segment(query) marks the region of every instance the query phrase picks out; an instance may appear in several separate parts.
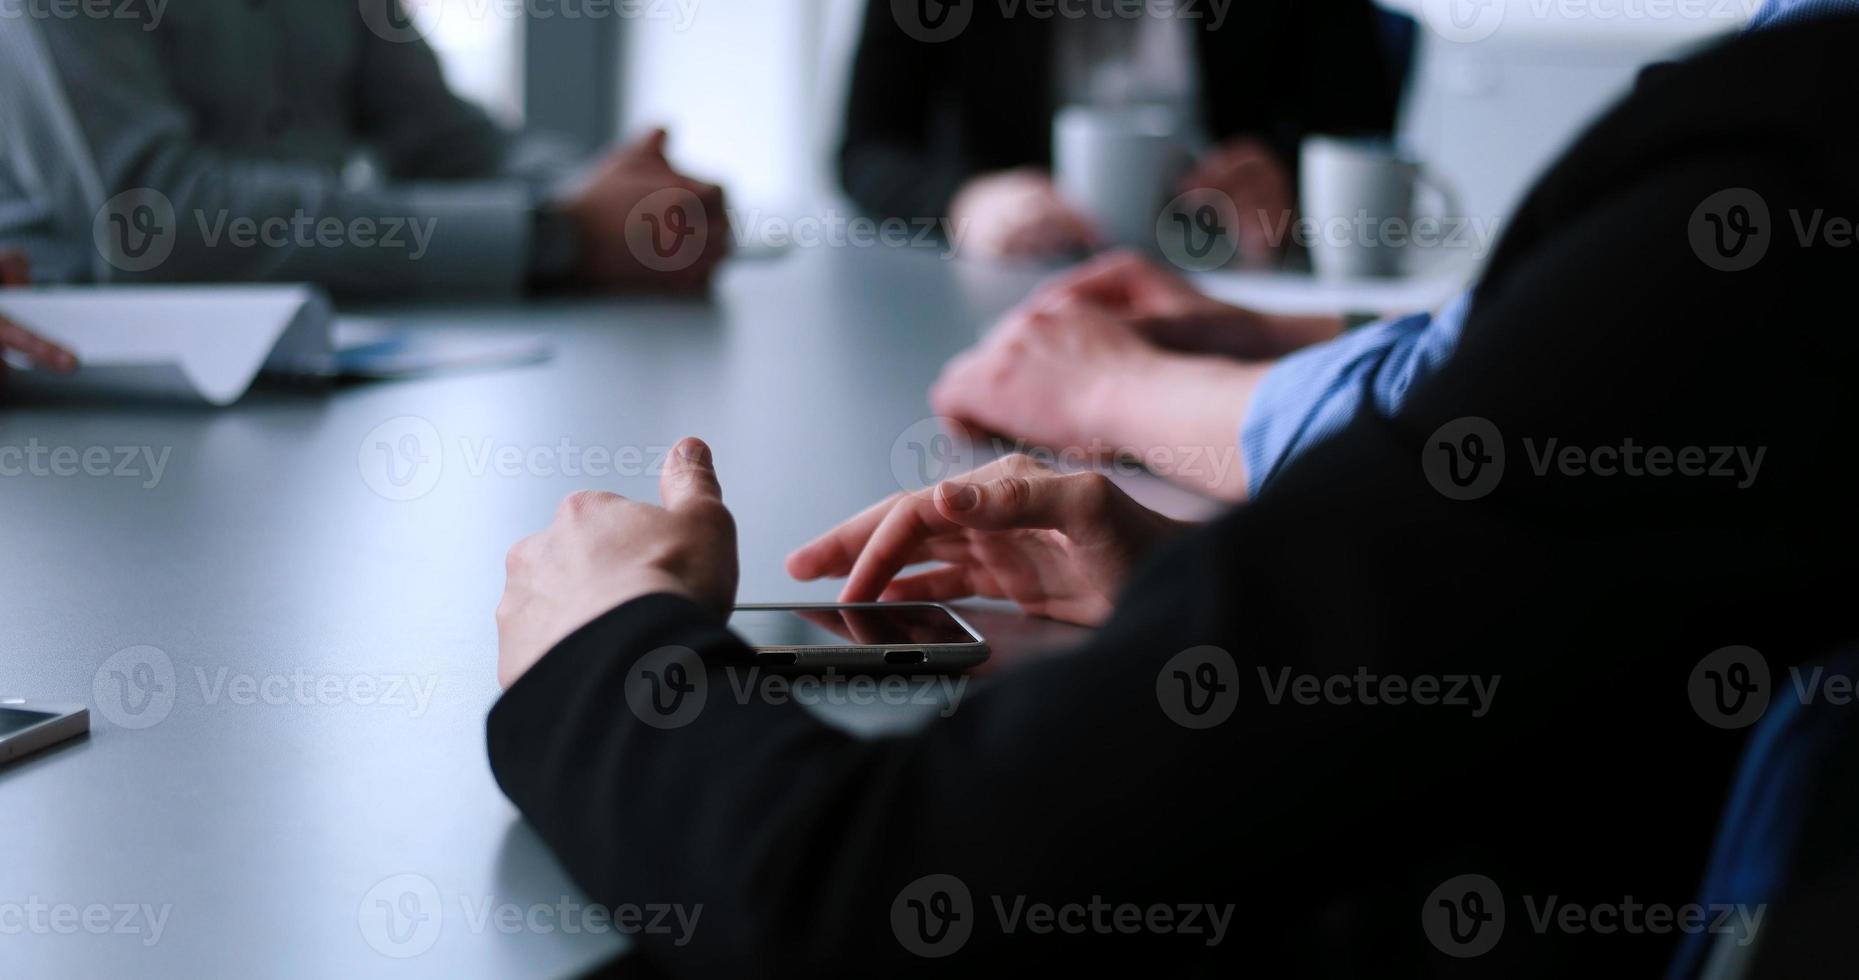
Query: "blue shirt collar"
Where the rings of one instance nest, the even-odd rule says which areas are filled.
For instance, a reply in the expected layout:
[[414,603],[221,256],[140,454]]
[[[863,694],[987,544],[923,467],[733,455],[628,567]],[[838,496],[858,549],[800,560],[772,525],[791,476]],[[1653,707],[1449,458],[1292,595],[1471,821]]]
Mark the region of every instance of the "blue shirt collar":
[[1763,30],[1775,26],[1833,14],[1859,14],[1859,0],[1766,0],[1748,25],[1747,31]]

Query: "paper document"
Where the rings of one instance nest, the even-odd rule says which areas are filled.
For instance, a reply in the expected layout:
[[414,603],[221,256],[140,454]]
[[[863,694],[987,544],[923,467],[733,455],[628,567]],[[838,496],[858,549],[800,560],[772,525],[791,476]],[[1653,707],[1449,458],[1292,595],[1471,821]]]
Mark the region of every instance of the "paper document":
[[68,377],[38,370],[13,370],[8,383],[28,392],[71,396],[176,400],[228,405],[244,395],[262,368],[287,372],[324,370],[332,355],[332,310],[322,292],[307,286],[217,286],[209,287],[51,287],[0,291],[0,313],[76,353],[82,367]]

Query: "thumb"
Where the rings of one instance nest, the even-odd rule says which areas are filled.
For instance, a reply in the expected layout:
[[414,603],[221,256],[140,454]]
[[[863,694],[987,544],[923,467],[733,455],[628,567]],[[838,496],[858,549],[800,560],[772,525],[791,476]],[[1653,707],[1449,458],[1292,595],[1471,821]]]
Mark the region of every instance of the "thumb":
[[983,483],[945,483],[938,487],[935,500],[938,512],[957,525],[982,530],[1046,529],[1068,531],[1097,525],[1119,492],[1100,474],[1082,473],[1064,476],[1006,477]]
[[665,162],[665,153],[668,141],[668,131],[660,126],[650,130],[624,148],[624,156],[633,159],[641,159]]
[[714,468],[711,451],[703,441],[695,438],[687,438],[680,441],[669,455],[661,476],[661,500],[666,508],[673,511],[684,510],[704,504],[722,504],[721,489]]
[[1054,300],[1064,297],[1085,298],[1099,303],[1116,304],[1126,301],[1135,282],[1143,271],[1143,261],[1133,253],[1126,250],[1118,250],[1093,260],[1075,272],[1057,281],[1048,288],[1047,298]]
[[1108,315],[1108,310],[1097,297],[1078,292],[1067,292],[1054,296],[1040,311],[1056,317],[1081,318],[1102,317]]

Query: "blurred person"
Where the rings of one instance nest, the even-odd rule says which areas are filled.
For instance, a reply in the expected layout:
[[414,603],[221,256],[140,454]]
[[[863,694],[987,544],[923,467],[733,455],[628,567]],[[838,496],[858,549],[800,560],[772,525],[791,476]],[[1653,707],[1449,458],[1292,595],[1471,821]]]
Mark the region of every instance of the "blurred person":
[[[1209,298],[1179,275],[1131,253],[1103,257],[1053,281],[1001,321],[981,343],[952,360],[930,394],[937,413],[986,431],[1057,447],[1101,447],[1148,462],[1158,473],[1196,490],[1233,502],[1255,496],[1297,455],[1342,429],[1362,410],[1394,416],[1412,389],[1452,357],[1475,297],[1470,291],[1437,310],[1364,323],[1341,316],[1278,315],[1251,310]],[[1746,28],[1751,32],[1859,8],[1859,0],[1775,0],[1761,6]],[[1656,84],[1664,66],[1657,66],[1646,83]]]
[[0,177],[0,240],[44,250],[47,273],[77,281],[306,281],[342,294],[409,295],[567,288],[692,290],[702,288],[729,245],[721,189],[681,174],[669,162],[662,130],[608,152],[583,172],[564,148],[511,134],[448,89],[435,56],[395,0],[332,4],[310,0],[256,4],[230,0],[168,6],[139,0],[71,13],[35,0],[0,23],[11,65],[0,70],[14,94],[0,103],[8,146]]
[[4,288],[28,285],[30,281],[30,265],[24,253],[10,250],[0,250],[0,387],[4,385],[9,366],[6,359],[16,356],[31,367],[47,369],[62,373],[74,372],[78,366],[76,357],[68,350],[33,333],[25,327],[9,319],[4,312]]
[[[1847,498],[1859,461],[1828,449],[1859,421],[1859,397],[1845,377],[1859,340],[1825,320],[1844,300],[1850,257],[1836,242],[1783,233],[1789,215],[1859,209],[1859,137],[1847,123],[1856,83],[1838,65],[1859,39],[1859,14],[1747,36],[1649,76],[1536,184],[1466,308],[1456,350],[1388,415],[1364,411],[1282,468],[1279,489],[1197,528],[1146,511],[1098,474],[1059,474],[1020,457],[878,504],[789,556],[793,576],[845,578],[842,600],[995,596],[1100,631],[1073,654],[1014,663],[918,731],[867,739],[832,725],[801,705],[740,687],[754,656],[725,625],[738,588],[736,530],[710,449],[693,439],[676,446],[661,481],[662,507],[590,491],[566,499],[549,528],[512,548],[498,621],[501,698],[487,721],[491,767],[501,786],[594,902],[703,904],[697,941],[639,935],[639,954],[670,975],[933,975],[954,970],[1090,969],[1158,975],[1450,975],[1468,967],[1490,976],[1661,975],[1681,937],[1660,928],[1527,928],[1524,907],[1682,909],[1692,900],[1744,736],[1685,689],[1711,651],[1748,644],[1775,670],[1803,664],[1852,636],[1846,569],[1858,535]],[[1226,909],[1243,937],[1146,929],[1032,927],[1030,908],[1155,908]],[[1685,233],[1727,189],[1756,196],[1776,220],[1754,262],[1727,272],[1728,251]],[[1485,681],[1481,703],[1388,699],[1380,680]],[[1712,446],[1761,470],[1721,474],[1682,462],[1725,458]],[[1622,454],[1665,452],[1665,469],[1622,470]],[[649,681],[675,689],[672,703],[637,695]],[[1504,909],[1513,926],[1468,947]],[[1471,903],[1473,874],[1501,892]],[[1272,695],[1309,680],[1322,696]]]
[[916,3],[869,0],[855,59],[839,163],[842,185],[855,204],[882,217],[945,218],[973,253],[998,257],[1048,258],[1104,246],[1102,231],[1058,194],[1051,177],[1053,119],[1062,106],[1162,107],[1205,147],[1179,189],[1213,188],[1231,197],[1243,219],[1236,238],[1246,259],[1267,260],[1283,242],[1272,239],[1296,206],[1295,160],[1302,137],[1314,133],[1385,135],[1392,131],[1399,91],[1377,35],[1377,13],[1369,0],[1267,0],[1242,4],[1138,0],[1133,4],[1067,0],[1056,5],[926,4],[925,8],[959,7],[968,19],[951,39],[922,40],[922,26],[910,18]]

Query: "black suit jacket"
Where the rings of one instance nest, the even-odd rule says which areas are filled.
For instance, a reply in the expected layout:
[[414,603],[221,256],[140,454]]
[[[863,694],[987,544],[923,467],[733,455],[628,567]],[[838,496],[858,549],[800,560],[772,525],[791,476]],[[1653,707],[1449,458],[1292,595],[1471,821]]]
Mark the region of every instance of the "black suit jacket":
[[[1561,910],[1611,907],[1690,902],[1744,732],[1708,725],[1687,692],[1705,654],[1738,643],[1760,649],[1780,685],[1786,668],[1854,633],[1851,605],[1859,337],[1848,326],[1855,251],[1799,237],[1794,218],[1859,215],[1859,81],[1840,67],[1859,43],[1859,19],[1839,19],[1742,39],[1648,80],[1579,142],[1529,196],[1480,287],[1457,356],[1391,420],[1366,416],[1289,467],[1266,493],[1165,550],[1129,587],[1113,620],[1079,652],[1010,670],[919,734],[863,742],[790,705],[736,702],[723,674],[747,654],[723,625],[680,598],[652,596],[615,610],[562,643],[496,705],[488,726],[492,765],[501,785],[596,901],[703,903],[695,942],[643,937],[644,954],[672,973],[728,975],[918,975],[961,969],[1139,967],[1151,973],[1566,976],[1603,964],[1611,975],[1656,976],[1677,944],[1672,932],[1571,930]],[[1009,933],[994,907],[1029,902],[1232,903],[1234,932],[1213,948],[1198,936]],[[1371,704],[1351,696],[1300,704],[1270,694],[1283,671],[1320,678],[1477,676],[1498,685],[1482,718],[1465,707]],[[710,699],[688,726],[660,731],[624,707],[625,678],[650,650],[688,646],[708,664]],[[1556,464],[1564,448],[1622,447],[1762,449],[1757,478],[1597,475]],[[1463,960],[1438,951],[1421,928],[1442,882],[1480,873],[1499,886],[1506,926],[1490,952]],[[893,932],[892,910],[912,881],[951,874],[969,890],[971,935],[952,957],[920,959]],[[1506,457],[1502,479],[1481,499],[1449,500],[1422,471],[1442,427],[1468,416],[1492,422]],[[1196,731],[1171,721],[1177,654],[1206,644],[1232,657],[1225,724]],[[1704,203],[1729,188],[1759,196],[1740,244],[1768,252],[1749,270],[1722,272]]]
[[[1028,14],[1032,2],[1013,4],[958,0],[969,11],[966,26],[948,41],[919,41],[901,25],[890,0],[871,0],[867,7],[850,86],[840,164],[843,189],[860,208],[884,217],[933,218],[944,216],[960,184],[977,174],[1028,165],[1049,166],[1054,105],[1053,60],[1058,19]],[[1377,36],[1375,13],[1369,0],[1233,0],[1220,21],[1208,0],[1192,0],[1182,8],[1194,21],[1207,135],[1216,140],[1248,134],[1270,141],[1293,167],[1298,143],[1309,133],[1386,134],[1392,130],[1399,95]]]

